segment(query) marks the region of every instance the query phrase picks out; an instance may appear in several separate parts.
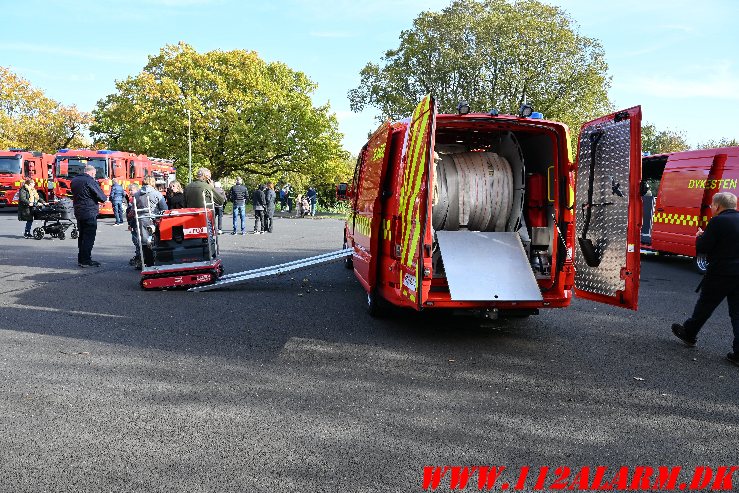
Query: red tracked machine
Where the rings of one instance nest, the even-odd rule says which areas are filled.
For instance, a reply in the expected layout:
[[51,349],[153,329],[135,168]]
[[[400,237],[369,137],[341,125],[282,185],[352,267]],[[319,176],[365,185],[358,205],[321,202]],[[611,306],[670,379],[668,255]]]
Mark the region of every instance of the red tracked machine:
[[180,288],[186,288],[213,283],[218,280],[223,273],[223,267],[219,255],[217,232],[214,228],[214,204],[206,202],[206,206],[202,208],[186,208],[165,211],[161,214],[153,214],[146,210],[136,209],[141,245],[142,267],[140,286],[146,290],[158,290]]

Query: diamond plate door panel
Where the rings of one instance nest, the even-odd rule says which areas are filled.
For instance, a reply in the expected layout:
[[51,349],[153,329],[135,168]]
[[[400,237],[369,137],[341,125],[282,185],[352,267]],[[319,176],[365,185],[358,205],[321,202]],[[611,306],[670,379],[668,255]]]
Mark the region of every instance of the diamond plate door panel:
[[[576,192],[576,226],[577,238],[581,237],[585,222],[591,159],[591,144],[588,136],[594,131],[601,130],[605,132],[597,144],[593,186],[592,212],[587,238],[591,239],[601,261],[599,267],[592,267],[587,264],[578,242],[576,242],[575,266],[576,270],[575,285],[577,289],[607,296],[614,296],[625,288],[625,282],[621,277],[621,270],[626,265],[628,216],[629,212],[630,142],[630,121],[625,119],[617,122],[613,121],[594,125],[581,133]],[[624,196],[619,196],[618,191]]]

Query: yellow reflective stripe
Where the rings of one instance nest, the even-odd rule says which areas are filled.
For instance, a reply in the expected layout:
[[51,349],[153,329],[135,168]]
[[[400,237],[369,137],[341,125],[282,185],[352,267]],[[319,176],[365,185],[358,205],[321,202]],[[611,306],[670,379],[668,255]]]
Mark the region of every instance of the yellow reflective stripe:
[[390,219],[385,219],[387,220],[383,220],[384,224],[383,231],[383,240],[392,240],[391,221]]
[[[412,267],[409,257],[410,245],[409,241],[411,232],[415,202],[420,186],[420,181],[422,157],[420,154],[425,140],[425,133],[428,123],[427,118],[419,122],[428,110],[431,96],[427,96],[417,108],[412,118],[410,130],[413,131],[407,152],[406,167],[403,186],[405,190],[405,214],[402,233],[402,239],[401,262],[408,267]],[[412,184],[412,188],[408,187]]]
[[653,223],[670,224],[689,226],[695,227],[706,224],[709,221],[707,216],[700,216],[658,212],[653,215]]

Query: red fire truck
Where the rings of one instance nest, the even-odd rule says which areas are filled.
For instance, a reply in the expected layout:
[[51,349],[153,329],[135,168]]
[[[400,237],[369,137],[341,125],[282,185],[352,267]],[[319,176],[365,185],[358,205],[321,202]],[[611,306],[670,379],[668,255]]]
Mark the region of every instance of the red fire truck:
[[459,309],[491,317],[501,315],[530,315],[541,308],[569,306],[573,295],[634,310],[637,306],[640,262],[639,240],[642,217],[641,184],[641,108],[635,107],[608,115],[583,125],[580,135],[578,160],[572,160],[567,126],[544,118],[525,104],[518,115],[472,113],[461,103],[459,114],[437,114],[433,98],[427,95],[409,119],[380,125],[360,152],[352,184],[347,187],[352,211],[344,229],[344,246],[354,251],[347,262],[366,291],[368,312],[376,315],[387,303],[416,310]]
[[[156,163],[145,155],[140,155],[128,152],[109,150],[72,149],[60,149],[55,156],[55,174],[57,182],[59,195],[71,195],[70,184],[73,177],[84,172],[84,167],[89,164],[96,168],[96,178],[105,194],[109,196],[113,178],[117,179],[120,184],[125,188],[132,182],[141,183],[146,176],[154,176],[164,184],[174,179],[174,169],[171,161],[157,160]],[[113,215],[112,204],[107,201],[100,205],[100,215]]]
[[51,197],[54,182],[50,180],[54,155],[23,149],[11,149],[0,151],[0,208],[8,206],[17,207],[17,194],[25,179],[30,178],[34,179],[39,196],[44,200]]
[[699,227],[704,229],[711,216],[710,205],[716,193],[727,191],[736,194],[739,181],[739,146],[713,149],[695,150],[642,157],[642,172],[644,180],[650,187],[643,190],[643,224],[641,238],[641,249],[654,252],[684,255],[696,258],[696,265],[699,271],[705,272],[706,262],[703,256],[696,257],[695,244],[695,234]]

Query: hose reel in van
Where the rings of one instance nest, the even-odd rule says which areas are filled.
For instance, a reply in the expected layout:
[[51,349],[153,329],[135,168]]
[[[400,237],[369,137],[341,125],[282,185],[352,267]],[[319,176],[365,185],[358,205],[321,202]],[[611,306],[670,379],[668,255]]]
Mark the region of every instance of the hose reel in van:
[[434,197],[432,223],[435,230],[455,231],[462,227],[472,231],[492,232],[497,231],[505,231],[512,210],[514,194],[514,180],[510,164],[504,157],[492,152],[463,152],[439,156],[435,170]]

